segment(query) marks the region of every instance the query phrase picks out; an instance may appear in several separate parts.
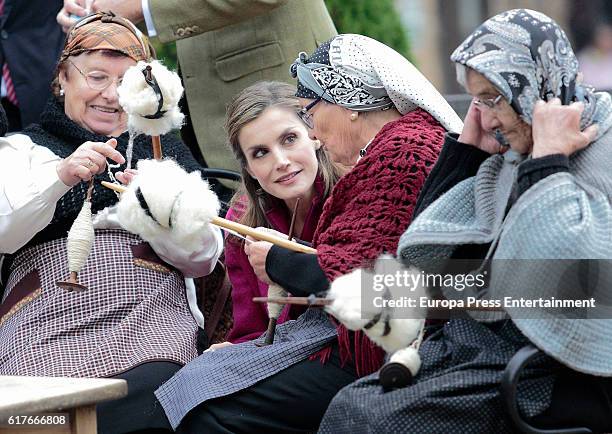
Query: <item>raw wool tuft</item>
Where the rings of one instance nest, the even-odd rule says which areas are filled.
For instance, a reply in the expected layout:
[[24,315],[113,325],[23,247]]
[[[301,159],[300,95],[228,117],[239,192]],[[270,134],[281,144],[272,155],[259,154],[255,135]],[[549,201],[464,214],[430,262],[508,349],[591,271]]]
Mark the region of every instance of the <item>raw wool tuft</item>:
[[330,289],[327,294],[327,297],[333,300],[332,304],[325,307],[325,310],[336,318],[341,322],[350,330],[356,331],[361,329],[370,320],[362,318],[361,311],[361,296],[362,274],[367,272],[361,269],[357,269],[347,274],[339,277],[332,282]]
[[[209,223],[218,213],[220,206],[217,196],[211,191],[207,182],[201,179],[200,171],[188,173],[170,158],[162,161],[148,160],[140,160],[137,165],[138,174],[130,184],[127,191],[122,194],[118,206],[119,223],[127,230],[140,236],[146,241],[150,242],[166,236],[187,250],[193,252],[201,248],[205,232],[213,230]],[[139,187],[154,219],[149,216],[141,206],[136,196],[136,191]]]
[[[376,262],[374,270],[368,270],[358,269],[346,275],[338,277],[331,285],[328,297],[333,299],[333,303],[326,307],[326,311],[335,317],[350,330],[363,330],[372,341],[383,348],[388,353],[392,353],[409,345],[417,338],[424,322],[425,312],[420,308],[380,308],[373,305],[363,306],[364,310],[362,312],[362,294],[377,296],[382,296],[384,292],[376,291],[372,288],[362,288],[363,282],[374,282],[374,275],[393,275],[399,270],[405,271],[400,263],[388,255],[383,255]],[[389,298],[393,300],[399,300],[407,295],[418,300],[426,294],[424,286],[419,286],[410,291],[407,287],[393,286],[389,288]],[[363,328],[373,317],[382,312],[382,318],[369,329]],[[385,317],[389,318],[390,333],[383,337],[385,329]],[[421,274],[418,270],[412,268],[406,271]]]
[[[129,68],[124,75],[121,86],[117,89],[120,104],[128,115],[128,129],[135,132],[153,136],[161,135],[180,127],[184,121],[184,116],[177,107],[184,90],[179,77],[176,73],[168,69],[158,61],[146,62],[141,61],[136,65]],[[166,112],[161,119],[147,119],[142,116],[155,114],[158,107],[158,100],[152,88],[146,83],[143,71],[147,65],[151,65],[153,75],[157,81],[163,97],[163,105],[161,110]]]

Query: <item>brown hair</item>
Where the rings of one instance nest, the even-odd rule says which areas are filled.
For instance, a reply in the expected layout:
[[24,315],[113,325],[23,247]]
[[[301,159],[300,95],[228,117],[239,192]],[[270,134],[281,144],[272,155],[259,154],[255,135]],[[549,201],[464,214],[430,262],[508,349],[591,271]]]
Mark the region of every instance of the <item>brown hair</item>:
[[[253,227],[270,227],[265,215],[265,210],[269,209],[273,204],[277,204],[281,201],[263,190],[258,182],[247,173],[247,160],[241,149],[238,137],[241,129],[246,125],[256,119],[269,107],[276,107],[286,109],[297,113],[301,108],[293,86],[286,83],[269,81],[261,81],[241,91],[227,107],[225,127],[227,133],[229,144],[236,158],[240,162],[242,178],[241,186],[233,197],[231,205],[244,212],[238,222]],[[321,147],[315,152],[318,163],[318,172],[324,183],[324,198],[328,195],[341,175],[338,167],[333,163],[325,150]],[[245,205],[243,199],[246,195],[247,201]]]

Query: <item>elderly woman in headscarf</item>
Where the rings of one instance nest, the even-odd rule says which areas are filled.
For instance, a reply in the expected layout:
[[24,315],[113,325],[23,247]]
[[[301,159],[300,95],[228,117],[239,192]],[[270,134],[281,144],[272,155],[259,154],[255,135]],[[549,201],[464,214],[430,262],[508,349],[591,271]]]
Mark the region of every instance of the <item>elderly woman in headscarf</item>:
[[[118,197],[110,190],[99,187],[98,180],[110,181],[106,158],[123,165],[128,141],[127,116],[118,102],[117,89],[127,69],[138,62],[151,60],[150,44],[131,22],[111,14],[100,13],[85,18],[74,26],[69,34],[57,68],[55,90],[42,115],[40,124],[30,126],[20,133],[0,139],[0,253],[6,254],[3,267],[6,284],[0,307],[0,375],[10,375],[124,378],[128,381],[129,393],[126,398],[97,406],[100,432],[125,432],[149,429],[170,429],[152,391],[197,355],[198,326],[188,302],[185,278],[206,275],[212,270],[222,249],[222,239],[219,231],[211,230],[198,251],[190,251],[164,235],[149,243],[120,228],[117,209]],[[81,292],[70,292],[55,285],[67,278],[66,256],[67,232],[77,217],[86,196],[87,183],[94,176],[96,181],[92,199],[95,234],[93,249],[78,278],[88,289]],[[200,168],[185,145],[171,133],[161,137],[165,154],[190,171]],[[137,137],[133,149],[133,162],[153,157],[149,138]],[[134,171],[116,175],[125,181],[132,179]]]
[[[453,287],[440,288],[446,298],[474,297],[504,307],[498,312],[468,311],[468,317],[452,319],[429,336],[420,347],[422,366],[412,385],[384,393],[377,373],[343,389],[331,402],[319,432],[516,432],[503,409],[499,385],[507,363],[518,350],[531,342],[544,352],[526,368],[518,386],[520,411],[533,426],[557,429],[582,426],[597,432],[612,430],[612,344],[609,289],[612,282],[611,266],[575,260],[612,258],[612,178],[610,174],[612,139],[612,106],[609,93],[597,93],[577,80],[578,64],[563,30],[551,18],[534,11],[521,9],[504,12],[481,24],[450,56],[457,65],[458,78],[473,98],[461,136],[447,136],[444,150],[419,200],[414,221],[400,240],[398,254],[404,262],[434,272],[441,267],[436,258],[477,259],[491,267],[475,270],[490,273],[489,285],[458,290]],[[579,300],[592,297],[597,304],[587,309],[547,309],[544,300]],[[531,309],[505,299],[535,301]],[[595,274],[585,271],[585,265],[598,269]]]
[[[252,242],[246,246],[247,255],[260,280],[277,283],[294,295],[303,296],[326,291],[331,280],[376,258],[380,253],[395,251],[401,234],[410,222],[418,194],[438,156],[445,132],[461,130],[461,121],[439,93],[405,58],[385,45],[361,35],[340,35],[321,45],[310,58],[303,52],[291,70],[298,79],[298,94],[304,107],[299,113],[308,127],[311,139],[320,140],[334,160],[351,169],[337,183],[325,204],[313,240],[317,255],[295,253],[264,242]],[[185,432],[211,431],[216,432],[296,432],[316,430],[328,403],[340,388],[360,377],[375,371],[381,366],[384,353],[361,333],[350,332],[342,326],[337,327],[320,309],[309,309],[297,319],[277,327],[274,345],[258,348],[253,341],[225,347],[205,354],[189,364],[156,392],[173,426]]]

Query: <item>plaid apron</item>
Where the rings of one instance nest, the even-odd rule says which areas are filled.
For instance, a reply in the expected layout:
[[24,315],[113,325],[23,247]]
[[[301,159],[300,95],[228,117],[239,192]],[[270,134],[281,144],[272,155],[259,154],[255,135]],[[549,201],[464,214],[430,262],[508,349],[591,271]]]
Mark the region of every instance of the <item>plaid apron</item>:
[[66,239],[59,239],[25,249],[15,257],[0,309],[0,375],[95,377],[113,376],[145,362],[164,360],[184,364],[196,357],[196,337],[197,327],[188,307],[183,277],[178,271],[161,261],[147,243],[123,230],[97,230],[93,250],[79,276],[79,282],[90,288],[82,292],[69,292],[58,287],[54,282],[67,279]]

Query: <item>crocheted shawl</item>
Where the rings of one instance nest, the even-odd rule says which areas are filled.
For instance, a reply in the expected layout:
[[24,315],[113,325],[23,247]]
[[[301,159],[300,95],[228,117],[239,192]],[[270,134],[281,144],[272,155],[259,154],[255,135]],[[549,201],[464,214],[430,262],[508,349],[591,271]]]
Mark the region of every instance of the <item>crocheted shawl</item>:
[[[570,170],[546,177],[522,194],[506,214],[506,210],[518,165],[522,158],[513,152],[490,157],[482,164],[476,176],[459,183],[422,212],[401,237],[398,254],[404,262],[426,268],[431,259],[449,257],[456,247],[463,244],[493,244],[487,257],[497,260],[521,260],[519,266],[511,267],[501,261],[492,261],[491,276],[488,288],[465,288],[462,296],[501,299],[505,296],[568,299],[595,297],[599,307],[585,311],[541,310],[507,307],[506,311],[525,336],[546,353],[575,370],[595,375],[612,376],[612,319],[610,308],[612,304],[612,268],[609,263],[612,256],[612,177],[609,172],[612,165],[612,129],[608,129],[604,136],[570,158]],[[596,275],[597,281],[583,282],[573,274],[567,274],[569,262],[562,259],[607,259]],[[445,294],[450,297],[458,292],[449,287]],[[576,279],[569,285],[560,284],[566,278]],[[525,293],[535,287],[535,293]]]
[[[65,115],[64,106],[55,97],[51,97],[41,115],[41,124],[32,124],[21,132],[30,138],[34,143],[48,148],[61,158],[69,157],[85,141],[106,142],[109,137],[96,134],[83,128]],[[65,237],[81,208],[86,195],[87,183],[81,182],[75,186],[58,201],[53,218],[50,224],[33,238],[27,245],[33,245],[59,238]],[[173,158],[188,171],[201,170],[201,166],[197,163],[188,149],[175,134],[168,134],[161,137],[163,153],[165,157]],[[94,189],[92,199],[92,212],[95,213],[116,203],[118,199],[114,192],[101,186],[100,181],[110,181],[108,174],[105,172],[95,177]],[[133,163],[141,159],[149,159],[153,157],[151,144],[149,137],[141,135],[135,139],[133,150]],[[116,149],[125,157],[129,137],[127,132],[116,138],[118,143]],[[124,165],[112,171],[125,170]]]
[[[417,198],[426,178],[436,161],[443,143],[445,130],[431,115],[421,109],[416,109],[397,120],[386,124],[375,137],[364,156],[353,169],[339,180],[324,206],[313,242],[320,265],[330,281],[357,268],[370,265],[382,252],[395,252],[400,236],[410,223]],[[383,359],[384,352],[360,332],[354,332],[355,363],[359,375],[366,375],[379,369]],[[342,326],[338,326],[341,355],[343,362],[351,358],[348,331]]]

